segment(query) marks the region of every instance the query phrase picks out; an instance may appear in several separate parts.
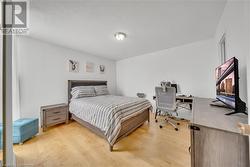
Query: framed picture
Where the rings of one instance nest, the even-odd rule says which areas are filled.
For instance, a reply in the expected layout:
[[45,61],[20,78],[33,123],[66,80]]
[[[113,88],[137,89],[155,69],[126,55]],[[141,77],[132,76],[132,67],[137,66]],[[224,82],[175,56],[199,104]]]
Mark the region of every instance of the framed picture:
[[69,60],[69,72],[79,72],[79,62],[74,60]]
[[103,65],[99,65],[99,70],[101,74],[105,73],[105,66]]
[[87,62],[85,65],[85,71],[88,72],[94,72],[94,65],[95,67],[94,63],[90,62]]

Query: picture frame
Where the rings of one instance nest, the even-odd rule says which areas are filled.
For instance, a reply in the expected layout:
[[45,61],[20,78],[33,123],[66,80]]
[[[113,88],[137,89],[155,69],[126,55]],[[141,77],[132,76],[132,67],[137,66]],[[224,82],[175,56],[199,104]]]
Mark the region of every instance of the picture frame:
[[69,65],[69,72],[71,72],[78,73],[79,71],[79,62],[75,60],[71,60],[71,59],[68,61]]
[[99,65],[99,72],[102,74],[106,73],[105,72],[105,67],[106,69],[105,65]]
[[94,68],[95,67],[94,63],[90,62],[87,62],[85,65],[85,71],[91,73],[93,73],[95,71]]

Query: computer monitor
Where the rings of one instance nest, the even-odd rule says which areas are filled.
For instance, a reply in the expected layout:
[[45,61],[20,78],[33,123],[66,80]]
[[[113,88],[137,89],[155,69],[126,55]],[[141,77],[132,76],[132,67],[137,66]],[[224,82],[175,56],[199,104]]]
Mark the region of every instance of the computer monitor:
[[216,68],[216,99],[220,101],[230,108],[235,110],[235,112],[233,113],[240,112],[245,112],[244,102],[240,100],[239,93],[239,83],[238,64],[238,60],[234,57],[227,61],[223,64]]
[[237,66],[238,62],[237,59],[233,58],[227,61],[223,64],[216,68],[216,98],[225,104],[234,109],[235,109],[237,98],[239,97],[238,78]]

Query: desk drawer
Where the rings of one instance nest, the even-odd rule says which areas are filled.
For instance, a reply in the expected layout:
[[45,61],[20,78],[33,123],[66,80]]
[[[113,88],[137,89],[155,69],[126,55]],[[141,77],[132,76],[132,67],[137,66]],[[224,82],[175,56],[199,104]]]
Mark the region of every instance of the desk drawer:
[[64,114],[60,115],[58,115],[49,117],[46,119],[46,123],[47,125],[51,124],[55,124],[59,122],[62,122],[66,120],[66,115]]
[[67,108],[65,108],[61,107],[63,108],[59,108],[48,110],[46,112],[46,117],[52,117],[58,115],[64,114],[65,115],[67,111]]

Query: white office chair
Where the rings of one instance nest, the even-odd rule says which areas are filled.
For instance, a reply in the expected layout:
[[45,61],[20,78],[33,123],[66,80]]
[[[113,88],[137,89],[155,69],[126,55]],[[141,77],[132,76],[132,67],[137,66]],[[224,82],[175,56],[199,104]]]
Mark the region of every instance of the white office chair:
[[[178,103],[176,101],[176,89],[173,87],[166,87],[166,88],[165,92],[162,87],[155,87],[156,101],[156,113],[160,113],[166,115],[166,119],[165,119],[167,123],[168,123],[174,127],[177,132],[178,130],[177,124],[178,125],[180,124],[175,121],[176,120],[171,119],[171,116],[173,116],[173,114],[178,115],[177,111],[178,107]],[[161,128],[164,126],[160,125],[159,127]]]

